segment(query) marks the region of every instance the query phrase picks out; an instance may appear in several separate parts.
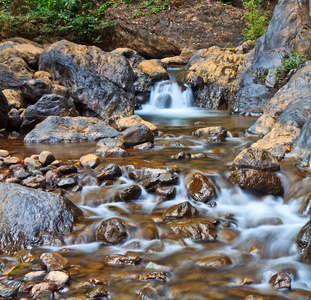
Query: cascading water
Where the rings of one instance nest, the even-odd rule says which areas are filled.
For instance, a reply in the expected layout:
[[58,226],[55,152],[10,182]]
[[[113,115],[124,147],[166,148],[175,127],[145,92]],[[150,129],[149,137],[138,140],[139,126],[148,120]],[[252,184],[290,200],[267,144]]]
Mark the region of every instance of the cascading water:
[[183,68],[168,68],[167,71],[169,75],[169,80],[160,81],[155,84],[151,92],[150,98],[148,103],[142,107],[145,112],[146,111],[157,109],[184,109],[192,107],[194,102],[191,88],[183,82]]

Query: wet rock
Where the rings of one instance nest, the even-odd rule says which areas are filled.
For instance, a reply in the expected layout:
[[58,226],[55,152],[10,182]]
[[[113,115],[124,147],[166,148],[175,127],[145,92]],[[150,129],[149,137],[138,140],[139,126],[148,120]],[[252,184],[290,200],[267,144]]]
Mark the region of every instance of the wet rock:
[[40,258],[45,265],[46,265],[49,272],[52,271],[60,271],[68,267],[69,267],[70,263],[68,259],[64,257],[60,254],[56,252],[53,252],[49,253],[43,253],[40,257]]
[[39,162],[44,166],[50,164],[55,160],[55,156],[49,151],[42,151],[39,155]]
[[120,197],[121,195],[122,200],[127,202],[129,201],[133,201],[139,199],[140,195],[141,195],[142,191],[140,187],[141,186],[136,185],[132,185],[127,187],[120,192]]
[[243,189],[250,190],[264,194],[280,195],[283,193],[283,189],[280,177],[273,173],[272,172],[256,170],[235,170],[230,174],[229,179],[232,182],[238,185]]
[[63,96],[54,94],[48,95],[43,95],[34,105],[28,106],[23,115],[23,121],[21,125],[21,130],[24,132],[28,132],[34,128],[36,124],[40,123],[44,120],[49,116],[68,117],[76,117],[80,114],[76,110],[75,106],[72,99],[67,99]]
[[288,274],[284,273],[278,273],[274,275],[273,275],[269,281],[270,285],[274,288],[279,289],[285,290],[283,289],[290,290],[291,288],[291,278]]
[[166,80],[169,79],[168,73],[166,71],[162,66],[160,63],[155,60],[143,60],[138,66],[138,70],[139,70],[148,75],[154,80],[158,80],[158,81],[162,80]]
[[168,281],[168,277],[167,273],[163,272],[149,272],[151,273],[147,273],[136,276],[135,279],[139,281],[154,280],[160,281],[162,282],[166,282]]
[[24,160],[24,164],[28,170],[33,170],[38,169],[43,166],[42,165],[39,160],[39,156],[33,155],[30,157],[26,157]]
[[36,259],[38,258],[38,256],[34,254],[31,250],[21,250],[17,252],[12,256],[21,263],[25,263],[32,262]]
[[22,181],[22,184],[27,187],[34,188],[46,187],[45,186],[45,177],[41,175],[36,175],[38,176],[32,176],[28,177]]
[[158,229],[155,223],[150,223],[146,225],[144,225],[141,229],[140,234],[142,238],[146,240],[150,240],[159,239],[159,234]]
[[103,180],[113,180],[121,176],[122,176],[122,171],[120,167],[116,164],[112,163],[108,165],[104,168],[104,170],[99,174],[98,174],[97,178],[102,181]]
[[134,74],[132,69],[127,59],[121,55],[117,55],[105,52],[94,46],[87,46],[75,44],[66,40],[62,40],[51,45],[41,54],[39,65],[41,70],[54,74],[56,79],[63,83],[65,87],[69,88],[79,110],[90,115],[100,115],[103,119],[107,119],[111,117],[125,117],[133,114],[134,104],[133,86]]
[[146,125],[142,124],[137,124],[125,130],[119,134],[118,139],[123,143],[125,147],[129,147],[148,142],[153,143],[154,141],[154,136],[150,129]]
[[15,293],[14,290],[1,283],[0,284],[0,297],[7,298],[11,297]]
[[139,145],[134,146],[133,148],[139,150],[145,150],[153,148],[153,143],[147,142],[148,143],[144,143]]
[[28,273],[24,276],[24,280],[28,281],[32,281],[42,279],[46,274],[46,272],[44,271],[35,271]]
[[79,161],[81,166],[85,168],[94,168],[98,165],[100,161],[98,157],[99,156],[97,156],[93,154],[87,154],[89,155],[82,156]]
[[38,80],[33,80],[25,81],[20,84],[20,88],[23,98],[27,100],[28,102],[33,104],[37,102],[43,95],[52,93],[51,92],[52,86],[52,82],[49,80],[36,79]]
[[107,157],[124,157],[128,156],[128,152],[121,148],[116,146],[103,146],[95,151],[95,155],[97,155],[104,158]]
[[106,147],[111,147],[115,146],[120,148],[124,148],[124,146],[122,142],[118,139],[109,138],[105,138],[100,140],[99,140],[97,144],[97,147],[103,147],[108,146]]
[[2,158],[9,156],[9,152],[6,150],[0,150],[0,157],[4,157]]
[[166,218],[177,218],[190,217],[198,215],[198,212],[196,208],[191,205],[188,201],[185,201],[185,202],[178,204],[172,206],[164,212],[163,216]]
[[139,124],[143,124],[146,125],[155,135],[157,132],[157,127],[153,124],[149,122],[143,120],[140,116],[136,115],[131,115],[133,116],[118,119],[116,122],[116,127],[117,125],[118,130],[122,131],[127,129],[131,127]]
[[126,266],[134,266],[138,264],[141,260],[141,258],[136,255],[135,255],[127,253],[124,255],[118,254],[114,254],[103,257],[102,260],[106,265],[111,266],[119,267]]
[[116,218],[113,218],[103,221],[97,230],[96,235],[97,240],[109,245],[110,244],[116,244],[124,242],[127,239],[128,235],[125,225],[121,219]]
[[4,162],[3,160],[4,164],[9,165],[16,164],[21,162],[21,159],[17,157],[11,156],[13,157],[5,157]]
[[64,175],[68,175],[73,173],[77,173],[78,170],[76,166],[74,165],[61,165],[58,169],[61,174]]
[[66,177],[59,179],[57,183],[57,187],[58,186],[62,188],[69,188],[74,186],[78,184],[76,180],[73,178],[69,177]]
[[116,130],[109,126],[103,121],[96,118],[86,117],[66,117],[48,116],[44,121],[39,124],[30,132],[26,136],[24,140],[27,143],[46,143],[65,142],[74,141],[91,140],[93,141],[102,138],[111,137],[115,137],[119,134]]
[[64,235],[70,233],[75,223],[80,221],[84,218],[82,211],[68,200],[56,194],[30,189],[26,187],[14,184],[0,183],[0,232],[2,237],[0,243],[0,249],[9,252],[15,252],[21,249],[25,249],[30,246],[47,244],[45,245],[51,245],[56,240],[60,239]]
[[176,187],[170,187],[160,186],[155,189],[155,193],[159,196],[164,197],[166,199],[174,199],[176,195]]
[[69,274],[67,272],[61,271],[51,271],[45,278],[45,280],[52,282],[56,284],[58,288],[64,285],[68,282],[69,282],[70,278]]
[[168,173],[161,173],[156,176],[152,176],[148,179],[145,180],[142,184],[142,185],[146,190],[150,192],[154,192],[158,186],[165,186],[176,185],[179,181],[179,179],[177,175],[176,174]]
[[252,147],[250,148],[244,149],[234,160],[231,165],[237,168],[249,168],[266,171],[277,171],[281,168],[276,157],[266,150],[261,148]]
[[177,148],[181,148],[194,146],[195,144],[189,141],[186,141],[179,140],[175,141],[169,141],[164,144],[164,147]]
[[215,268],[217,269],[230,266],[232,263],[231,258],[226,255],[213,255],[215,256],[210,256],[198,259],[195,262],[198,266],[211,268]]
[[193,134],[197,136],[203,136],[207,135],[212,136],[226,137],[227,135],[227,131],[224,127],[218,126],[214,126],[216,127],[208,127],[197,129]]
[[2,91],[2,92],[7,100],[9,107],[9,109],[15,108],[18,109],[22,108],[26,108],[27,104],[27,103],[22,96],[20,91],[18,91],[11,89],[6,89]]
[[303,259],[305,263],[310,264],[311,264],[311,221],[308,221],[302,228],[299,233],[297,237],[297,244],[300,250],[303,254]]
[[178,220],[169,222],[168,224],[172,229],[175,233],[179,234],[184,237],[189,238],[193,240],[215,240],[216,238],[216,230],[214,226],[210,221],[202,220],[192,220],[187,219],[185,220]]
[[48,282],[44,282],[42,283],[41,283],[34,285],[29,293],[32,299],[43,299],[47,298],[50,299],[55,297],[53,297],[53,293],[57,288],[57,286],[53,283]]
[[192,198],[196,201],[205,203],[217,196],[215,188],[213,183],[206,177],[202,174],[198,172],[193,172],[195,173],[191,173],[186,176],[186,187],[188,192]]
[[105,298],[109,297],[109,293],[106,289],[106,288],[102,286],[99,286],[94,288],[88,293],[88,297],[91,299],[95,299],[105,297]]
[[179,152],[179,153],[171,157],[173,159],[181,160],[184,159],[191,159],[192,157],[191,153]]
[[139,300],[147,300],[160,299],[161,297],[161,296],[157,290],[155,288],[151,287],[145,287],[140,290],[138,297]]
[[10,130],[18,130],[21,122],[20,116],[18,110],[14,108],[13,108],[9,111],[8,115],[7,128]]
[[12,172],[14,177],[21,180],[27,178],[29,175],[30,177],[30,173],[26,171],[24,167],[22,166],[24,165],[19,164],[17,165],[11,165],[10,168],[10,172]]

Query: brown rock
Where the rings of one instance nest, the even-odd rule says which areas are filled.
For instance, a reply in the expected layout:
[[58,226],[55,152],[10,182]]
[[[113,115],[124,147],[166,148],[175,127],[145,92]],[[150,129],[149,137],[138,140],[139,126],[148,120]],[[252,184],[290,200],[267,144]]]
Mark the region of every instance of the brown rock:
[[97,230],[96,235],[97,240],[102,242],[105,244],[116,244],[124,242],[127,239],[128,235],[125,225],[122,220],[121,220],[117,218],[112,218],[102,222],[100,226]]
[[85,168],[94,168],[98,165],[100,161],[98,157],[99,156],[97,156],[93,154],[87,154],[89,155],[82,156],[79,161],[80,161],[81,166]]
[[205,203],[217,196],[215,188],[213,183],[206,177],[202,174],[198,172],[194,172],[196,173],[191,173],[186,176],[186,187],[188,192],[192,198],[196,201]]
[[165,213],[162,215],[166,218],[177,218],[190,217],[198,215],[198,212],[196,208],[191,205],[188,201],[182,203],[174,205],[167,209]]
[[153,280],[157,280],[163,282],[167,282],[168,278],[167,274],[164,272],[149,272],[151,273],[147,273],[136,276],[135,279],[140,281]]
[[109,293],[106,289],[106,288],[102,286],[99,286],[94,288],[88,293],[88,297],[91,299],[101,298],[105,297],[105,298],[109,297]]
[[69,260],[58,253],[56,252],[52,252],[50,253],[43,253],[40,257],[40,258],[47,267],[48,271],[60,271],[70,266]]
[[27,103],[24,99],[21,94],[21,92],[14,90],[10,89],[6,89],[2,91],[8,102],[10,110],[11,108],[15,108],[18,109],[22,108],[26,108],[27,104]]
[[274,275],[273,275],[269,281],[269,282],[273,288],[279,289],[283,289],[290,290],[291,288],[291,278],[288,274],[284,273],[278,273]]
[[203,267],[214,268],[218,269],[232,265],[232,262],[230,258],[226,255],[213,255],[215,256],[210,256],[202,258],[199,259],[195,261],[196,264]]
[[238,168],[249,168],[266,171],[278,171],[280,168],[278,161],[274,155],[273,155],[268,151],[264,149],[255,147],[251,147],[251,148],[244,149],[234,160],[231,165]]
[[58,286],[56,287],[60,287],[66,284],[70,279],[69,273],[68,272],[60,271],[51,271],[45,278],[45,280],[55,283]]
[[168,66],[173,65],[185,65],[189,62],[189,58],[187,58],[183,56],[176,56],[172,57],[168,57],[161,59],[161,61],[164,65]]
[[128,152],[123,149],[119,147],[115,146],[102,146],[102,147],[98,149],[95,151],[95,155],[97,155],[104,158],[107,157],[124,157],[128,156]]
[[116,164],[112,163],[108,165],[104,168],[104,170],[99,174],[98,174],[97,178],[100,180],[113,180],[121,176],[122,176],[122,171],[120,167]]
[[178,220],[169,222],[168,224],[172,229],[175,233],[179,234],[184,237],[189,238],[193,240],[215,240],[216,238],[216,230],[214,226],[210,221],[202,220],[197,220],[187,219],[185,220]]
[[283,193],[283,189],[281,181],[279,177],[272,172],[268,172],[256,170],[235,170],[230,174],[229,179],[232,182],[238,185],[243,189],[255,191],[264,194],[280,195]]
[[157,61],[153,60],[143,60],[138,66],[138,70],[139,70],[148,75],[153,79],[156,80],[164,80],[169,79],[168,73],[166,71]]
[[42,151],[39,156],[39,162],[44,166],[50,164],[55,160],[55,156],[49,151]]
[[197,129],[193,134],[197,136],[203,136],[208,135],[213,136],[226,137],[227,135],[227,131],[224,127],[218,126],[214,126],[216,127],[208,127]]
[[57,288],[57,287],[54,283],[48,282],[45,282],[41,283],[34,285],[29,293],[32,299],[42,299],[46,298],[50,299],[53,298],[53,293]]
[[118,137],[118,139],[125,145],[123,146],[129,147],[133,146],[147,142],[153,143],[154,141],[154,136],[149,127],[143,124],[137,124],[123,131]]
[[155,193],[160,196],[165,198],[166,199],[171,199],[175,198],[176,194],[176,187],[174,187],[160,186],[156,188]]
[[111,266],[119,267],[126,266],[133,266],[138,264],[141,260],[141,258],[136,255],[135,255],[127,253],[125,255],[117,254],[108,255],[102,258],[102,260],[106,265]]
[[159,234],[157,226],[153,223],[151,223],[146,225],[142,228],[140,233],[143,239],[150,240],[159,239]]
[[130,201],[137,200],[140,196],[142,192],[140,186],[136,185],[132,185],[127,187],[120,193],[120,195],[123,201]]

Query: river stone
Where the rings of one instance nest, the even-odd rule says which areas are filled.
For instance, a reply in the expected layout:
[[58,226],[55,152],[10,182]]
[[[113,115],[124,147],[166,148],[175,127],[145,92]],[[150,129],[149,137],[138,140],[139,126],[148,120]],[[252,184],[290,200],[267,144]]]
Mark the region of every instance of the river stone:
[[273,288],[285,290],[290,290],[291,288],[291,278],[288,274],[284,273],[277,273],[272,276],[269,281],[270,284]]
[[7,100],[4,94],[0,91],[0,129],[5,128],[6,128],[8,120],[9,105]]
[[140,150],[147,150],[153,148],[154,144],[153,146],[153,143],[148,142],[146,143],[140,144],[133,147],[133,149]]
[[15,184],[0,183],[0,232],[2,237],[0,241],[0,249],[7,252],[15,252],[21,249],[36,245],[51,245],[57,239],[62,238],[65,234],[69,234],[72,230],[75,223],[83,219],[83,214],[81,210],[68,200],[57,194],[34,190],[26,187]]
[[55,160],[55,156],[49,151],[42,151],[39,155],[39,162],[44,166],[50,164]]
[[166,199],[174,199],[176,195],[176,187],[158,186],[155,190],[155,192],[157,195]]
[[104,286],[98,286],[94,288],[87,294],[90,299],[107,298],[109,297],[109,293]]
[[197,136],[203,136],[207,135],[214,136],[226,137],[227,135],[227,130],[223,127],[219,126],[215,126],[213,127],[208,127],[197,129],[193,134]]
[[29,294],[30,295],[32,299],[50,299],[54,298],[53,295],[53,293],[57,288],[56,284],[49,282],[42,282],[44,283],[39,283],[33,286]]
[[23,98],[28,101],[28,102],[33,104],[37,102],[42,96],[46,94],[50,94],[52,89],[52,83],[50,80],[42,79],[37,79],[35,80],[31,80],[22,82],[19,87],[21,91]]
[[186,187],[188,192],[192,198],[196,201],[205,203],[209,201],[213,198],[217,197],[217,196],[214,184],[205,176],[199,172],[193,172],[195,173],[191,173],[186,176]]
[[21,119],[19,113],[19,112],[16,108],[13,108],[9,111],[8,115],[7,128],[10,130],[18,130],[21,123]]
[[13,291],[15,290],[1,283],[0,284],[0,297],[6,298],[10,298],[15,292]]
[[138,66],[138,70],[139,70],[148,75],[154,80],[165,80],[169,79],[169,77],[167,71],[163,68],[161,64],[155,60],[143,60]]
[[249,168],[266,171],[276,171],[280,170],[280,166],[275,156],[273,155],[268,151],[264,149],[255,147],[251,147],[251,148],[244,149],[234,160],[232,163],[232,167],[233,166],[240,169],[241,168]]
[[24,280],[28,281],[32,281],[41,279],[42,278],[46,275],[46,271],[42,270],[40,271],[33,271],[28,273],[24,276]]
[[168,280],[168,276],[166,272],[162,272],[158,271],[159,272],[154,272],[146,273],[139,275],[138,275],[134,278],[139,281],[154,280],[160,281],[163,282],[167,282]]
[[78,113],[72,100],[73,99],[67,99],[63,96],[54,94],[48,95],[43,95],[35,104],[30,106],[25,110],[24,115],[23,121],[21,125],[21,130],[27,132],[33,129],[35,125],[41,122],[49,116],[70,117],[77,117]]
[[105,119],[112,117],[125,117],[133,114],[134,104],[133,84],[134,80],[134,73],[127,59],[121,55],[117,55],[105,52],[94,46],[79,45],[65,40],[63,40],[48,46],[41,55],[39,65],[40,70],[47,71],[52,74],[66,87],[70,89],[73,98],[79,110],[95,116],[98,115]]
[[68,273],[64,271],[52,271],[47,275],[46,275],[44,279],[48,281],[52,282],[56,284],[58,288],[66,284],[70,279],[70,277]]
[[190,217],[198,215],[198,212],[196,208],[191,205],[188,201],[185,201],[185,202],[178,204],[174,205],[169,208],[164,212],[163,217],[168,218],[177,218]]
[[168,223],[168,226],[171,227],[174,232],[186,238],[189,238],[193,240],[216,240],[216,230],[212,222],[204,220],[194,219],[195,220],[190,219],[186,219],[184,220],[180,220],[172,221]]
[[300,250],[303,254],[303,259],[305,263],[310,264],[311,264],[311,220],[310,220],[303,226],[299,233],[297,237],[297,244]]
[[125,150],[119,147],[115,146],[103,146],[101,147],[95,151],[95,155],[97,155],[104,158],[107,157],[124,157],[128,156],[128,152]]
[[39,156],[32,155],[31,157],[26,157],[24,160],[24,167],[25,165],[27,169],[30,170],[38,169],[38,168],[42,167],[42,165],[40,161],[39,160]]
[[113,180],[121,176],[122,176],[122,171],[120,167],[116,164],[112,163],[108,165],[107,165],[97,177],[100,180]]
[[157,132],[157,127],[153,124],[144,120],[139,116],[137,115],[132,115],[134,116],[124,117],[126,118],[121,118],[116,121],[116,125],[120,131],[122,131],[138,124],[142,124],[146,125],[155,135]]
[[102,138],[111,137],[115,137],[119,134],[116,130],[109,126],[103,121],[96,118],[86,117],[65,117],[49,116],[42,122],[35,127],[32,131],[28,133],[24,139],[25,143],[44,143],[67,142],[76,141],[89,140],[93,141]]
[[9,156],[9,152],[6,150],[0,150],[0,157],[4,158],[8,156]]
[[161,63],[162,63],[167,66],[174,65],[185,65],[189,62],[189,58],[188,58],[181,56],[176,56],[172,57],[168,57],[161,59]]
[[126,266],[134,266],[138,264],[141,260],[141,258],[136,255],[130,254],[131,253],[127,253],[124,255],[118,254],[114,254],[108,255],[102,258],[102,260],[106,265],[111,266],[119,267]]
[[107,146],[108,147],[115,146],[120,148],[124,148],[123,144],[119,139],[115,138],[106,138],[99,140],[97,143],[97,147],[103,147]]
[[40,258],[42,261],[47,267],[48,271],[60,271],[68,267],[69,267],[70,263],[68,259],[64,257],[60,254],[56,252],[52,252],[50,253],[45,253],[41,254]]
[[129,147],[133,146],[147,142],[149,142],[153,143],[154,141],[154,136],[150,129],[146,125],[142,124],[137,124],[125,130],[119,134],[118,139],[125,145],[123,146]]
[[229,180],[234,183],[238,185],[243,189],[250,190],[264,194],[281,195],[283,194],[283,189],[280,177],[273,173],[268,171],[264,171],[251,169],[252,170],[236,170],[232,172],[229,176]]
[[123,189],[120,193],[120,195],[123,201],[127,202],[132,201],[139,199],[140,195],[141,195],[142,191],[140,187],[141,186],[135,185],[131,185]]
[[112,244],[116,244],[124,242],[128,237],[128,234],[124,223],[121,219],[117,218],[113,218],[106,220],[102,221],[102,222],[96,232],[96,239],[106,245]]
[[74,178],[68,177],[63,177],[65,178],[60,178],[57,182],[57,186],[61,187],[62,188],[69,188],[74,186],[78,184],[76,180]]
[[3,162],[5,163],[3,164],[9,165],[16,164],[21,162],[21,159],[17,157],[11,156],[13,157],[5,157]]
[[26,171],[24,167],[22,166],[24,165],[18,164],[16,165],[11,165],[10,167],[10,171],[13,172],[13,176],[16,178],[21,180],[26,178],[31,175],[30,174],[30,173]]
[[27,103],[22,96],[20,91],[9,89],[5,89],[2,91],[7,100],[10,109],[13,108],[19,109],[22,108],[26,108],[27,104]]
[[198,266],[211,268],[215,268],[217,269],[225,267],[232,265],[232,262],[230,258],[226,255],[213,255],[215,256],[210,256],[201,258],[195,261],[195,262]]
[[154,192],[158,186],[167,186],[174,185],[178,184],[179,180],[178,176],[176,174],[168,173],[160,173],[155,176],[153,175],[152,177],[152,175],[142,183],[142,185],[146,190],[150,192]]
[[91,154],[87,154],[89,155],[82,156],[79,161],[81,166],[85,168],[94,168],[99,164],[100,160],[97,155]]

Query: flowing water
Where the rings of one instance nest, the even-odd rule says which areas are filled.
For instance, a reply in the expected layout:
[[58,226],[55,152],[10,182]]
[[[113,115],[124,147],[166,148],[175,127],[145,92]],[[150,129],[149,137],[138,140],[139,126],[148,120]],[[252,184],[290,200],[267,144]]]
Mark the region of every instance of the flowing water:
[[[192,96],[187,86],[180,86],[172,76],[169,81],[158,83],[152,92],[150,101],[137,114],[158,126],[160,134],[155,140],[155,147],[150,150],[129,150],[129,158],[103,159],[103,163],[115,162],[124,168],[130,165],[140,168],[154,168],[179,167],[181,171],[176,197],[172,200],[160,202],[158,196],[148,193],[144,190],[138,201],[128,202],[104,203],[101,197],[107,197],[107,193],[136,183],[124,175],[113,186],[99,187],[91,184],[83,188],[82,192],[68,193],[67,196],[84,210],[87,217],[85,227],[81,227],[79,237],[70,239],[71,246],[40,249],[36,251],[59,250],[76,266],[71,268],[73,280],[69,289],[60,294],[60,299],[87,292],[89,287],[80,283],[95,278],[108,283],[108,289],[112,299],[137,299],[140,291],[146,287],[155,292],[157,296],[139,299],[243,299],[249,295],[262,295],[263,299],[311,299],[298,296],[298,292],[311,290],[311,271],[308,265],[303,264],[295,243],[296,235],[309,218],[298,213],[303,196],[310,191],[310,179],[293,167],[283,164],[279,173],[285,190],[284,197],[264,196],[244,191],[228,182],[227,177],[230,167],[230,163],[239,152],[257,139],[243,134],[256,119],[252,117],[229,116],[224,111],[210,111],[190,107]],[[218,232],[217,240],[197,242],[174,235],[161,215],[172,205],[188,201],[200,211],[200,218],[218,219],[224,224]],[[97,242],[88,242],[88,228],[96,228],[102,220],[117,216],[124,220],[130,231],[128,240],[124,243],[112,246],[105,246]],[[217,189],[216,206],[195,202],[187,195],[184,176],[191,171],[200,171],[213,181]],[[95,150],[95,143],[80,143],[49,146],[49,150],[53,152],[57,158],[76,159]],[[109,254],[124,254],[129,251],[140,256],[144,261],[137,267],[107,267],[101,261],[102,257]],[[224,142],[211,144],[191,134],[198,128],[218,125],[228,128],[229,135]],[[204,256],[227,255],[232,261],[232,265],[220,269],[197,266],[194,262]],[[2,147],[24,156],[46,150],[46,145],[24,146],[18,139],[3,142]],[[290,275],[292,280],[292,291],[280,291],[271,288],[268,282],[272,275],[279,272],[284,272]],[[175,160],[170,157],[182,151],[193,153],[204,153],[206,158],[197,159]],[[142,230],[147,225],[151,225],[158,234],[157,238],[149,240],[143,237]],[[146,273],[163,271],[157,279],[141,281],[138,277]],[[244,280],[251,284],[242,284]]]

